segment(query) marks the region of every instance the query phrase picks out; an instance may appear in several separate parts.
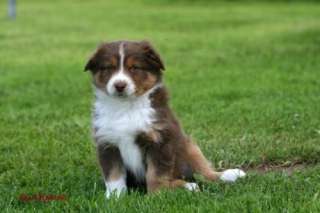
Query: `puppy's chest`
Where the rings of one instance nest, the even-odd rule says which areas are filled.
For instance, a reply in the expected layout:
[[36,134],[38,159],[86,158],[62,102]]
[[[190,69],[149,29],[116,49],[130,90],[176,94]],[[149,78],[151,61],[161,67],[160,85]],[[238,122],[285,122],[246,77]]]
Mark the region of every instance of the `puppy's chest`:
[[123,105],[115,106],[98,103],[96,103],[95,106],[94,128],[96,129],[96,137],[99,142],[112,144],[118,147],[123,161],[127,169],[131,170],[137,177],[143,178],[145,171],[143,162],[143,158],[140,147],[136,143],[136,138],[139,133],[148,131],[154,121],[154,109],[149,104],[127,105]]

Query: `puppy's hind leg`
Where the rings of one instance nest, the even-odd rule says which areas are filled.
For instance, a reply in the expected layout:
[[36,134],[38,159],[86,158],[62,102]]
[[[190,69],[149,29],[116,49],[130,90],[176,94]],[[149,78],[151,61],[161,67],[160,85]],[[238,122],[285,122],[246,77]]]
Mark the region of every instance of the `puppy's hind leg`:
[[171,171],[168,169],[162,170],[158,167],[151,161],[153,160],[148,159],[147,164],[147,170],[146,177],[147,189],[148,193],[151,193],[159,191],[162,188],[172,189],[177,188],[184,188],[190,191],[199,191],[199,186],[195,183],[186,182],[185,180],[174,178]]
[[204,156],[201,151],[199,147],[191,142],[187,142],[187,155],[188,159],[187,160],[190,164],[193,170],[194,171],[202,175],[207,179],[211,181],[221,180],[225,182],[233,182],[237,179],[245,176],[245,174],[242,170],[238,169],[229,169],[222,172],[217,172],[213,170],[210,164]]
[[162,163],[160,163],[159,159],[153,154],[154,155],[149,155],[147,158],[147,165],[146,180],[148,193],[152,193],[158,191],[162,188],[172,189],[180,187],[192,191],[198,191],[199,189],[198,185],[195,183],[190,183],[173,175],[174,166],[173,161],[174,163],[174,158],[172,154],[167,155],[166,161]]

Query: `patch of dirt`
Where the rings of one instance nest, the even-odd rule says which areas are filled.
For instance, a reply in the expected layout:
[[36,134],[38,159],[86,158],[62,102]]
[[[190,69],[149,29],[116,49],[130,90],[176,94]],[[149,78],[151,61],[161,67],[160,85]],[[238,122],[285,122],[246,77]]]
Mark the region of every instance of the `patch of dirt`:
[[250,166],[246,168],[242,168],[246,171],[251,172],[256,172],[262,174],[264,174],[270,172],[283,172],[290,176],[293,172],[300,171],[308,167],[311,167],[315,165],[315,163],[296,161],[297,162],[288,161],[281,164],[264,163],[259,165],[254,166]]
[[253,171],[258,173],[263,174],[270,172],[284,172],[288,174],[289,176],[293,174],[293,172],[297,171],[301,171],[307,167],[313,166],[311,165],[306,163],[300,162],[286,162],[284,163],[279,165],[265,164],[258,165],[258,166],[246,169],[248,172]]

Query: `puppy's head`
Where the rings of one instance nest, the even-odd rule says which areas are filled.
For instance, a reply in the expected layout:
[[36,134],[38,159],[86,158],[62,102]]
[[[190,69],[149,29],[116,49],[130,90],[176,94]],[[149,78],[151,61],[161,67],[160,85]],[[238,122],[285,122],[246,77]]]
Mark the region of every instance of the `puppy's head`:
[[94,84],[96,87],[104,92],[108,95],[120,98],[137,97],[142,95],[154,86],[161,81],[162,71],[165,69],[162,61],[159,55],[151,45],[149,42],[145,41],[138,42],[128,41],[119,41],[115,42],[101,44],[87,63],[85,67],[85,71],[90,70],[93,76]]

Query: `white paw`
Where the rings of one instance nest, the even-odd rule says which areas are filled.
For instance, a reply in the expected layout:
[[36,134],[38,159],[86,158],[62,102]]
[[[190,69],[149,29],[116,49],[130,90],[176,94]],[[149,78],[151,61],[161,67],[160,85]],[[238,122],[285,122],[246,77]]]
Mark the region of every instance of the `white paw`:
[[241,178],[245,176],[246,175],[245,172],[239,169],[227,169],[229,170],[225,170],[222,174],[220,178],[222,181],[227,182],[234,182],[239,178]]
[[121,194],[126,192],[127,191],[127,187],[124,179],[122,177],[121,179],[114,181],[105,181],[106,189],[105,195],[108,200],[111,196],[116,196],[116,198],[119,198]]
[[199,191],[200,190],[198,184],[196,183],[186,183],[184,186],[187,190],[192,191]]

